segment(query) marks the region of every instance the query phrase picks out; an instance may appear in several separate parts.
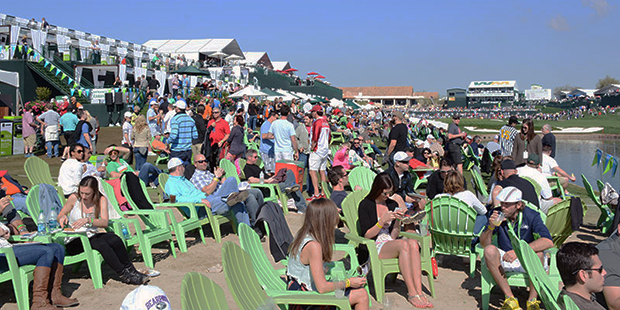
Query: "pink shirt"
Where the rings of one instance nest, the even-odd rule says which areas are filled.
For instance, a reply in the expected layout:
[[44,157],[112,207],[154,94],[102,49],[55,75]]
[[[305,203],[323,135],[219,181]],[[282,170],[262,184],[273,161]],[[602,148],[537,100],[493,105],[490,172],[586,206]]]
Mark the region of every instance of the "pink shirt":
[[23,137],[27,137],[31,135],[36,133],[34,128],[34,118],[32,113],[28,112],[24,112],[22,120],[22,135]]
[[348,162],[347,150],[346,148],[342,148],[335,153],[334,157],[333,166],[339,166],[337,165],[343,166],[344,170],[349,170],[351,167],[349,163]]

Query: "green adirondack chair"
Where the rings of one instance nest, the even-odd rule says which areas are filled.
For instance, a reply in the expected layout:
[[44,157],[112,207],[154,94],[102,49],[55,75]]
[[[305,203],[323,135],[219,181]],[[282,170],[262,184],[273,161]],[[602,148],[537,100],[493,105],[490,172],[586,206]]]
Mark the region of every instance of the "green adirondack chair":
[[[489,307],[490,293],[492,289],[496,284],[487,266],[483,256],[481,269],[482,277],[481,275],[482,309],[487,310]],[[506,272],[506,276],[509,286],[525,287],[529,287],[529,278],[527,273],[511,272]],[[551,257],[549,267],[549,276],[555,287],[559,287],[559,283],[561,280],[557,266],[555,256],[557,249],[552,247],[549,251]],[[512,229],[510,223],[509,224],[509,236]],[[516,235],[513,232],[512,236],[516,239]],[[542,265],[539,258],[538,263]]]
[[555,248],[560,248],[564,242],[573,233],[571,222],[571,212],[570,208],[571,200],[567,199],[553,206],[548,210],[547,217],[545,224],[549,230],[551,234],[554,244]]
[[484,181],[478,169],[471,169],[472,178],[472,182],[476,191],[477,195],[483,199],[480,201],[485,201],[488,199],[489,193],[487,189],[487,186]]
[[562,200],[566,199],[565,194],[565,190],[562,185],[559,179],[559,177],[555,176],[546,176],[548,182],[549,182],[552,193],[554,193],[554,197],[558,197],[562,199]]
[[[288,214],[287,196],[284,192],[280,190],[280,186],[277,184],[268,184],[252,183],[249,185],[253,188],[265,188],[269,190],[270,195],[264,197],[264,201],[273,201],[277,203],[278,199],[285,215]],[[227,177],[234,177],[239,185],[240,181],[240,176],[237,172],[235,165],[227,159],[222,159],[220,162],[220,167],[223,168]],[[243,175],[243,167],[245,167],[245,161],[241,162],[240,160],[241,169]]]
[[333,189],[329,183],[330,182],[322,181],[321,182],[321,188],[322,188],[324,193],[327,198],[330,198],[331,194],[331,193],[333,190]]
[[608,205],[603,205],[599,198],[595,193],[590,183],[585,176],[586,175],[581,174],[582,180],[588,196],[600,210],[600,214],[599,218],[597,222],[597,227],[600,228],[602,233],[605,234],[607,233],[613,224],[614,213],[611,210]]
[[[202,229],[203,222],[198,217],[196,207],[206,208],[205,204],[181,203],[162,203],[156,204],[152,202],[145,186],[143,182],[140,181],[142,192],[150,206],[154,209],[166,211],[174,232],[181,252],[187,252],[187,244],[185,238],[186,233],[192,230],[198,230],[202,242],[206,243],[203,230]],[[121,190],[124,196],[133,210],[137,210],[140,209],[134,201],[127,186],[126,176],[121,177]],[[170,207],[177,208],[184,217],[184,219],[177,221],[174,215],[173,211]],[[207,219],[210,213],[207,209]]]
[[[361,245],[365,245],[369,251],[370,269],[373,275],[373,282],[375,293],[375,299],[382,304],[385,293],[385,277],[389,274],[400,272],[397,258],[391,259],[379,259],[377,248],[374,240],[365,238],[360,233],[358,209],[360,203],[369,192],[366,190],[359,190],[352,193],[347,196],[342,203],[342,208],[346,222],[345,222],[350,232],[345,235],[349,242],[357,247]],[[422,271],[426,271],[430,290],[433,297],[435,296],[431,259],[432,257],[430,249],[431,240],[431,236],[423,236],[405,232],[401,232],[399,237],[405,237],[419,241],[421,250],[420,254]]]
[[540,184],[533,179],[529,177],[525,176],[519,176],[522,178],[528,181],[534,186],[535,190],[536,193],[540,200],[542,188]]
[[[24,169],[29,180],[32,186],[39,184],[49,184],[55,187],[58,193],[63,193],[62,189],[58,186],[57,187],[57,182],[53,181],[50,171],[49,166],[45,161],[36,156],[32,156],[27,158],[24,164]],[[65,199],[64,195],[59,195],[60,200],[64,205]]]
[[[238,231],[237,230],[236,226],[236,221],[235,217],[231,214],[225,215],[227,216],[214,214],[211,212],[206,212],[207,216],[199,220],[200,226],[210,225],[214,238],[217,243],[221,243],[221,232],[220,225],[227,223],[231,223],[234,232]],[[195,208],[178,207],[180,212],[182,213],[185,218],[191,218],[195,216],[197,219],[197,214],[191,214],[192,208],[195,212]],[[169,175],[162,172],[158,177],[160,187],[163,190],[167,181],[168,181]],[[198,232],[201,236],[203,243],[205,243],[204,234],[201,227]]]
[[[464,201],[454,197],[441,195],[434,198],[428,206],[430,210],[426,210],[430,217],[430,223],[429,228],[433,241],[435,253],[469,258],[470,262],[470,269],[469,273],[470,277],[474,278],[477,257],[483,255],[477,250],[472,251],[472,240],[480,234],[474,233],[474,227],[477,215],[476,211]],[[477,246],[476,249],[481,249]]]
[[351,188],[355,190],[355,186],[359,186],[363,189],[368,191],[371,189],[376,173],[368,168],[362,166],[355,168],[349,172],[349,181]]
[[12,281],[13,289],[17,303],[18,310],[26,310],[30,309],[29,294],[28,288],[30,283],[33,279],[33,272],[36,266],[32,265],[18,266],[18,264],[12,247],[7,247],[3,248],[0,248],[0,254],[4,254],[6,259],[9,270],[2,273],[0,273],[0,283]]
[[345,138],[342,132],[332,132],[331,135],[331,144],[341,144],[345,142]]
[[129,211],[125,211],[121,210],[115,197],[114,190],[112,186],[106,182],[102,182],[103,189],[107,197],[109,197],[112,206],[118,214],[124,217],[131,216],[138,216],[145,226],[144,228],[136,227],[136,235],[138,239],[140,249],[146,266],[154,268],[154,261],[152,255],[152,248],[155,243],[168,242],[173,256],[176,258],[176,252],[173,241],[172,232],[167,220],[168,212],[161,210],[142,210],[136,209]]
[[410,175],[412,176],[413,184],[414,191],[418,189],[418,187],[424,184],[427,184],[428,182],[428,178],[423,178],[421,179],[416,172],[410,171]]
[[181,286],[181,304],[182,310],[226,310],[230,309],[226,300],[224,292],[220,286],[207,277],[196,272],[189,272],[183,278]]
[[[78,271],[82,263],[86,261],[91,278],[95,289],[103,288],[103,282],[101,266],[104,260],[100,253],[97,251],[92,249],[88,237],[84,234],[77,235],[73,234],[70,235],[62,232],[59,232],[51,236],[51,241],[64,245],[64,239],[67,237],[76,237],[80,239],[84,251],[76,255],[66,255],[65,258],[64,265],[71,265],[76,264],[73,269],[74,273]],[[39,200],[39,186],[35,185],[29,192],[26,199],[26,205],[33,221],[38,225],[38,218],[41,211]]]
[[261,286],[249,255],[237,244],[228,241],[223,243],[222,252],[222,260],[225,277],[228,287],[236,303],[241,310],[253,310],[257,309],[263,305],[267,299],[271,297],[276,304],[281,305],[295,304],[304,305],[326,305],[335,306],[343,310],[350,309],[349,299],[345,298],[337,298],[328,294],[318,294],[310,292],[298,292],[292,295],[290,292],[274,293],[269,294]]
[[605,185],[601,180],[597,179],[597,186],[600,193],[604,188]]

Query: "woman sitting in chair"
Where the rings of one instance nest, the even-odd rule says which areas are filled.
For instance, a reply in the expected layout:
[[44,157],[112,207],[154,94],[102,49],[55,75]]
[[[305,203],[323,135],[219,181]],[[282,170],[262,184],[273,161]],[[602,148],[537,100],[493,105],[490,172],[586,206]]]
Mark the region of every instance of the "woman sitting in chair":
[[474,227],[474,232],[477,233],[481,231],[488,222],[486,215],[487,209],[478,199],[475,194],[468,190],[464,190],[464,180],[462,175],[456,170],[447,171],[447,174],[444,180],[444,193],[438,195],[435,197],[446,196],[451,196],[459,199],[463,201],[477,212],[476,223]]
[[334,291],[339,285],[346,288],[345,293],[354,309],[359,310],[368,309],[369,301],[367,292],[363,287],[366,283],[366,278],[360,277],[346,278],[345,283],[327,282],[322,264],[331,262],[335,237],[334,231],[339,221],[338,210],[335,204],[330,199],[320,198],[309,203],[305,215],[303,224],[289,248],[289,257],[287,271],[288,280],[288,290],[311,291],[316,291],[322,294]]
[[401,228],[401,219],[407,209],[401,199],[397,201],[392,199],[394,187],[392,180],[387,173],[381,173],[375,177],[369,194],[360,203],[358,211],[359,215],[360,233],[366,238],[375,240],[380,259],[398,258],[400,270],[408,290],[407,299],[415,308],[432,308],[433,306],[423,293],[421,281],[421,261],[418,242],[414,240],[398,239]]
[[[125,245],[121,239],[115,233],[95,233],[85,229],[90,228],[108,228],[108,200],[99,190],[97,178],[89,176],[82,179],[79,184],[78,193],[71,194],[65,204],[58,217],[59,224],[63,227],[69,225],[71,229],[79,231],[86,230],[92,248],[100,253],[108,264],[119,276],[124,283],[137,285],[148,283],[149,276],[138,272],[129,258]],[[69,255],[76,255],[84,251],[82,244],[79,238],[74,238],[66,244],[66,250]]]

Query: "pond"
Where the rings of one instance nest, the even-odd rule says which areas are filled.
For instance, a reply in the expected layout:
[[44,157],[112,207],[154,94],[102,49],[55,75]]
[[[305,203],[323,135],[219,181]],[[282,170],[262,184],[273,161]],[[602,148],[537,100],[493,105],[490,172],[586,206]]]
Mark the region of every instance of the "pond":
[[598,179],[604,182],[609,182],[617,191],[620,190],[620,167],[614,178],[611,171],[604,175],[602,174],[604,170],[603,163],[598,166],[592,166],[592,162],[597,148],[598,148],[609,154],[616,156],[620,153],[620,142],[616,141],[608,141],[600,140],[596,141],[590,140],[572,140],[556,139],[556,160],[561,168],[565,170],[568,174],[574,173],[577,180],[574,184],[584,187],[581,178],[581,174],[584,174],[596,191],[597,189],[596,180]]

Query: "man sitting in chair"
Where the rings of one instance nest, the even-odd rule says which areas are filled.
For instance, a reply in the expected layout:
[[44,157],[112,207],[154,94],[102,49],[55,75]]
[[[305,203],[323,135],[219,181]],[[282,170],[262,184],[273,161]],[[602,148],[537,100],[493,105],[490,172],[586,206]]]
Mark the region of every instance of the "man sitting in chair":
[[307,206],[306,202],[300,190],[300,186],[296,184],[295,175],[291,170],[287,170],[286,175],[286,181],[278,183],[278,180],[273,176],[269,177],[264,170],[257,165],[258,158],[258,154],[256,150],[251,149],[246,152],[247,162],[243,170],[245,177],[249,183],[260,183],[260,173],[263,172],[264,178],[264,183],[271,184],[279,184],[281,190],[293,198],[298,213],[305,213]]
[[[224,215],[231,211],[236,218],[238,223],[243,223],[250,225],[249,217],[245,206],[242,202],[247,199],[247,191],[239,192],[235,178],[230,178],[224,181],[218,189],[210,195],[208,195],[198,189],[189,181],[184,176],[185,168],[181,159],[175,157],[170,160],[167,165],[169,170],[170,176],[165,186],[165,191],[168,196],[174,196],[176,202],[185,203],[203,203],[210,209],[213,214]],[[206,209],[201,207],[197,209],[199,218],[204,218],[206,215]],[[212,182],[219,183],[219,179],[215,177]]]
[[116,179],[121,177],[124,172],[132,172],[138,176],[146,185],[150,185],[151,187],[155,187],[159,184],[158,177],[161,172],[161,170],[149,163],[144,163],[139,171],[134,171],[128,163],[124,159],[120,157],[120,153],[127,153],[131,151],[127,148],[120,146],[111,145],[104,150],[104,155],[109,155],[110,160],[106,167],[107,172],[109,173],[111,179]]
[[[522,200],[522,191],[509,185],[500,191],[496,198],[502,207],[493,209],[489,214],[491,214],[487,228],[480,234],[480,242],[484,250],[484,258],[487,267],[493,278],[505,295],[505,299],[501,309],[520,309],[518,301],[513,294],[505,276],[505,272],[525,272],[517,258],[510,241],[507,220],[513,224],[516,235],[522,240],[528,242],[531,247],[541,258],[544,250],[551,248],[553,244],[552,238],[548,229],[543,222],[539,212],[526,207]],[[527,303],[527,309],[540,309],[536,291],[530,283],[529,297]],[[497,246],[492,243],[493,234],[497,235]]]
[[[226,178],[224,170],[220,167],[216,167],[213,173],[207,170],[208,163],[206,157],[201,154],[194,155],[194,163],[195,169],[193,173],[189,178],[196,188],[208,195],[212,195],[229,179],[236,181],[235,178]],[[264,203],[264,197],[262,193],[259,189],[251,188],[244,191],[248,193],[247,198],[244,202],[252,224],[254,224],[256,219],[259,208]],[[185,177],[187,177],[187,173],[185,173]]]
[[559,306],[564,306],[563,295],[568,295],[580,309],[584,309],[601,310],[606,309],[597,302],[593,294],[602,292],[605,281],[606,272],[598,255],[599,251],[594,245],[578,242],[570,242],[564,244],[556,255],[558,270],[562,279],[564,287],[558,300]]

